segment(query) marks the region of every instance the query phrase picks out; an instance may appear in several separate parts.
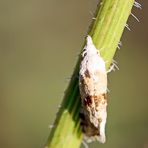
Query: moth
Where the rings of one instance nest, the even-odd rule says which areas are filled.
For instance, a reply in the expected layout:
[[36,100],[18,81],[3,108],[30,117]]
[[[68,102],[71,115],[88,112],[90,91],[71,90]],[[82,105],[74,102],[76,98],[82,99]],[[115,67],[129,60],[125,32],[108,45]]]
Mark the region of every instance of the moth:
[[80,64],[79,79],[79,87],[81,99],[81,109],[80,113],[81,123],[82,130],[84,134],[84,138],[85,138],[87,142],[95,141],[96,140],[102,143],[106,142],[105,131],[105,127],[107,115],[107,72],[105,66],[105,62],[103,59],[93,43],[91,36],[88,35],[86,39],[86,44],[82,52],[81,56],[82,59]]

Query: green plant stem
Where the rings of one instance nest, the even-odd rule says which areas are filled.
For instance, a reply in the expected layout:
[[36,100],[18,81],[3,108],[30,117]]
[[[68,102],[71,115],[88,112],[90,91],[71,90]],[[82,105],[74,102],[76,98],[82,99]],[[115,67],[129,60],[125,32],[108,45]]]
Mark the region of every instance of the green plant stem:
[[[132,7],[134,2],[134,0],[102,0],[96,11],[96,16],[94,21],[93,21],[88,34],[92,37],[94,43],[97,49],[100,50],[101,55],[104,59],[106,62],[106,68],[108,69],[111,63],[122,34],[128,18],[131,12]],[[77,148],[80,146],[83,136],[82,132],[81,131],[79,117],[79,112],[81,104],[80,100],[78,84],[78,76],[79,70],[80,56],[79,58],[75,68],[74,72],[68,87],[65,93],[65,95],[59,111],[50,134],[46,145],[47,148]]]

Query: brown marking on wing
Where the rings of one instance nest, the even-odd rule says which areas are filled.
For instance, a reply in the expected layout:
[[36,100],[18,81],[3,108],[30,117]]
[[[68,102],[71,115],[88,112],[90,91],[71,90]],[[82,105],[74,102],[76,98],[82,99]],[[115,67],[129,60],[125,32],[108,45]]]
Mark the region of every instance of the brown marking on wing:
[[87,116],[83,115],[83,118],[81,118],[81,124],[80,122],[82,130],[82,131],[86,136],[91,137],[98,135],[99,136],[100,135],[100,131],[99,127],[95,127],[90,121]]
[[92,102],[91,96],[87,96],[84,100],[84,105],[87,106],[91,106]]
[[107,103],[107,94],[105,93],[103,94],[102,94],[98,96],[89,96],[85,97],[83,101],[84,105],[85,106],[89,106],[90,108],[93,102],[94,102],[96,107],[99,106],[100,103],[104,104]]
[[91,77],[90,74],[89,70],[87,69],[85,72],[85,76],[89,78]]
[[103,105],[103,104],[107,103],[107,95],[108,94],[104,93],[98,96],[88,96],[84,99],[81,101],[83,102],[82,109],[83,111],[80,116],[81,120],[81,125],[82,131],[85,135],[89,137],[100,136],[100,123],[102,122],[102,118],[98,118],[96,117],[98,121],[98,126],[96,126],[95,122],[92,122],[91,119],[95,118],[95,114],[93,114],[93,110],[96,110],[97,113],[99,110],[99,108],[98,107]]

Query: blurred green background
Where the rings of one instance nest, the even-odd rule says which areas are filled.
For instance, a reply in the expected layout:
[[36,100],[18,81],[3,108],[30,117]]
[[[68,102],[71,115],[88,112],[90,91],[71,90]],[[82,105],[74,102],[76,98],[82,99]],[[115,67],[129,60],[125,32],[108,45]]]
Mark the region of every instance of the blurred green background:
[[[0,79],[0,147],[5,148],[42,148],[47,139],[50,130],[48,126],[53,123],[57,111],[70,77],[72,73],[82,46],[89,25],[93,16],[90,12],[94,12],[96,8],[97,0],[74,0],[76,1],[60,0],[0,0],[0,62],[1,66]],[[107,140],[106,144],[100,144],[97,142],[90,144],[90,148],[148,148],[148,78],[148,52],[147,48],[148,38],[148,22],[147,17],[148,1],[139,1],[144,8],[141,10],[133,8],[132,12],[140,19],[140,24],[130,16],[128,23],[132,31],[125,30],[122,39],[123,46],[116,54],[115,59],[118,63],[120,70],[109,74],[109,79],[108,86],[110,90],[109,97],[107,131]]]

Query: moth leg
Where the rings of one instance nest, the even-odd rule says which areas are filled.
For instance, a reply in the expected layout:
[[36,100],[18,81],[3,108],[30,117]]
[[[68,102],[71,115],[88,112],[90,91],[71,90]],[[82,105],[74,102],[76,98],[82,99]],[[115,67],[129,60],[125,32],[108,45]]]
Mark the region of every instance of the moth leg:
[[118,68],[117,63],[115,60],[113,60],[111,65],[108,71],[106,72],[109,73],[112,71],[115,71],[116,69],[119,70],[119,66]]

